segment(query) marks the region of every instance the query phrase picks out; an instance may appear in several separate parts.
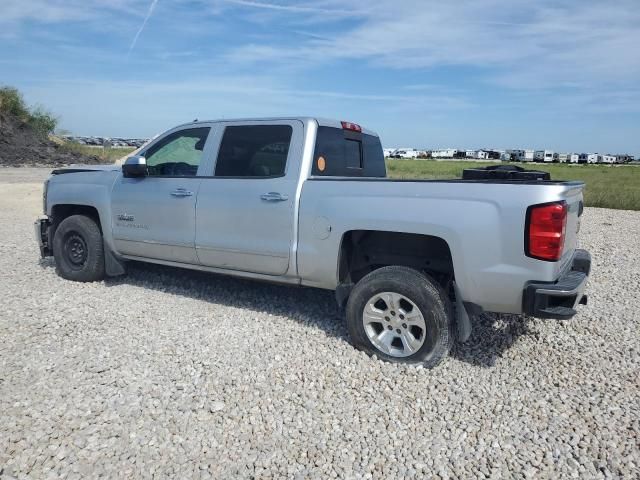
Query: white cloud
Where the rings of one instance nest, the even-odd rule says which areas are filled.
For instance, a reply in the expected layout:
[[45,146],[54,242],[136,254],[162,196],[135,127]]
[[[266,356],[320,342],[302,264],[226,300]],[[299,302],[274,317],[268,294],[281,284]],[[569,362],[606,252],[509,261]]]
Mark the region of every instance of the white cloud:
[[84,20],[99,17],[106,10],[122,13],[136,15],[139,10],[136,5],[142,0],[131,1],[123,0],[2,0],[2,13],[0,17],[0,25],[15,24],[24,21],[33,21],[43,23],[49,23]]
[[341,16],[348,14],[348,10],[344,8],[340,9],[324,8],[316,6],[316,4],[303,4],[297,3],[291,4],[249,0],[224,0],[225,2],[239,6],[269,10],[292,13],[315,13],[337,15]]
[[[323,63],[338,59],[361,59],[387,68],[414,69],[454,66],[472,67],[502,85],[519,88],[555,87],[559,83],[580,81],[592,85],[631,81],[640,75],[640,57],[637,53],[640,43],[640,4],[635,0],[616,0],[608,3],[591,0],[557,1],[491,0],[479,1],[463,0],[454,2],[424,1],[370,0],[366,10],[358,10],[359,20],[324,38],[311,38],[294,45],[241,45],[229,54],[229,58],[237,62],[280,62]],[[324,8],[338,4],[323,2]],[[287,7],[287,13],[294,11],[293,7]],[[300,21],[307,20],[303,14]]]

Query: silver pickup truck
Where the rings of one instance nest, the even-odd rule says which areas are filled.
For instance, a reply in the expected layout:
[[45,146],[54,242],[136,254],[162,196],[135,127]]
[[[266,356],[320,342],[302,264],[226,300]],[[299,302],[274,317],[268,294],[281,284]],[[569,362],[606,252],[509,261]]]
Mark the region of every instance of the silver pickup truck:
[[470,335],[474,316],[484,311],[563,319],[574,316],[578,304],[587,302],[583,293],[592,260],[587,252],[576,248],[583,203],[583,183],[568,181],[478,180],[388,180],[379,136],[353,123],[302,117],[191,122],[165,132],[120,166],[72,167],[53,171],[44,188],[44,214],[34,225],[42,256],[54,256],[58,274],[66,279],[87,282],[125,273],[127,261],[134,260],[208,271],[273,282],[335,290],[339,307],[345,311],[348,329],[356,346],[385,360],[421,363],[430,368],[446,356],[455,341],[465,341]]

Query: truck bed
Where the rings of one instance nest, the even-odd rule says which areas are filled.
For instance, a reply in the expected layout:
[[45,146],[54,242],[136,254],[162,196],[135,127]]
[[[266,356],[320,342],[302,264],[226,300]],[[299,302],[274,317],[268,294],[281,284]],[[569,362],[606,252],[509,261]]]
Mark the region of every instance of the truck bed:
[[[331,262],[319,262],[318,258],[338,258],[342,238],[349,230],[410,232],[442,238],[447,242],[453,259],[455,278],[465,300],[482,305],[485,310],[508,313],[521,312],[522,293],[527,281],[553,281],[569,266],[576,247],[582,198],[583,182],[566,181],[462,180],[426,180],[371,178],[323,178],[311,177],[304,184],[300,197],[298,271],[305,284],[326,288],[335,288],[335,265]],[[546,262],[527,257],[524,251],[524,235],[527,210],[529,206],[566,200],[570,210],[562,259],[558,262]],[[332,232],[329,238],[320,240],[317,230],[326,223]]]

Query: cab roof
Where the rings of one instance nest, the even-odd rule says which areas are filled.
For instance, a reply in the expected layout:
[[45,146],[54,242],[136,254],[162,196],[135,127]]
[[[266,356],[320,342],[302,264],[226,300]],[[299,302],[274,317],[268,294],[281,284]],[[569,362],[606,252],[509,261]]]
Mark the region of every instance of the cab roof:
[[[236,122],[276,121],[281,120],[296,120],[300,121],[306,125],[310,122],[315,122],[319,126],[343,129],[342,121],[338,120],[319,117],[297,116],[283,116],[279,117],[256,117],[234,118],[228,118],[208,120],[196,120],[178,126],[183,127],[205,123]],[[362,133],[378,137],[377,133],[362,126]]]

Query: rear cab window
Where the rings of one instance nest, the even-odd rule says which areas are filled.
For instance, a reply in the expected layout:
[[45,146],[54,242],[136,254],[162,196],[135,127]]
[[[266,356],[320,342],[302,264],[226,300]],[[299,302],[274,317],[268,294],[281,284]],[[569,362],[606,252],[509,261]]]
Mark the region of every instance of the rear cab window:
[[312,171],[312,175],[321,177],[328,176],[353,177],[386,177],[386,172],[383,150],[380,141],[377,136],[356,131],[326,126],[318,126]]

